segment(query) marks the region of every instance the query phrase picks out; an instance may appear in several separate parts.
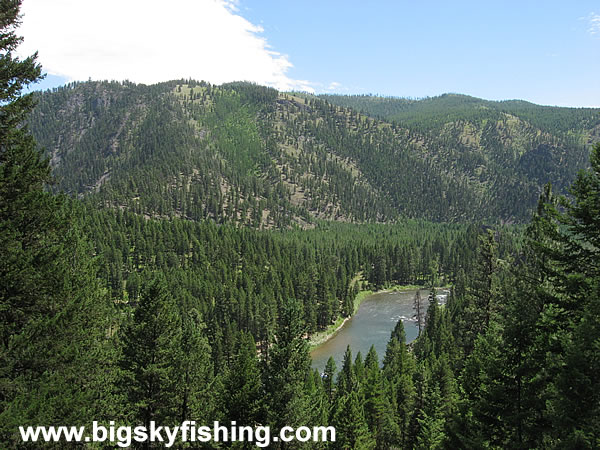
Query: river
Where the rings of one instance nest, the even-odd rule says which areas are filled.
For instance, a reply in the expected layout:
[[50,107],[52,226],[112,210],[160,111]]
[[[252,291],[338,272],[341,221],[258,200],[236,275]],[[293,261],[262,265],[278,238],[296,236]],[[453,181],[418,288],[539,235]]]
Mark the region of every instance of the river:
[[[347,346],[350,345],[354,359],[359,350],[364,358],[373,344],[374,345],[381,363],[392,331],[398,320],[403,320],[407,341],[410,342],[417,337],[417,328],[414,314],[413,302],[416,290],[381,292],[372,295],[364,299],[355,315],[347,321],[339,331],[330,339],[311,351],[312,367],[322,372],[330,355],[334,358],[338,372],[341,368],[343,357]],[[421,290],[421,296],[425,310],[428,304],[427,300],[430,290]],[[447,291],[438,290],[438,301],[441,303],[445,302]]]

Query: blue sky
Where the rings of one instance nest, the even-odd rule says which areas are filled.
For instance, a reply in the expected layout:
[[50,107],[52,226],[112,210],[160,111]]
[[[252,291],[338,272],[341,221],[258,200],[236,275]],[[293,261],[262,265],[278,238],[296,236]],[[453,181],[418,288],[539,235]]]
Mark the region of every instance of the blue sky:
[[[48,0],[25,0],[24,34],[30,50],[39,48],[41,61],[51,75],[43,87],[60,84],[69,79],[125,78],[146,83],[188,76],[217,83],[234,79],[245,79],[279,88],[350,94],[368,93],[404,97],[422,97],[454,92],[495,100],[519,98],[542,104],[569,106],[600,106],[600,3],[589,1],[507,1],[499,2],[463,1],[445,2],[296,0],[280,1],[238,0],[172,0],[173,14],[165,13],[164,2],[146,0],[142,16],[132,8],[130,18],[124,10],[120,19],[110,27],[114,35],[112,41],[86,42],[86,30],[93,28],[88,21],[103,12],[97,9],[90,14],[83,5],[96,0],[56,0],[60,4],[78,1],[61,29],[69,30],[70,24],[83,23],[79,28],[51,45],[36,36],[35,28],[44,28],[41,18],[56,13],[56,21],[67,11],[48,7]],[[156,24],[162,19],[167,42],[151,41],[154,28],[137,25],[131,31],[129,24]],[[120,56],[116,42],[126,43],[130,41],[136,51]],[[105,0],[105,10],[110,10],[111,0]],[[107,13],[105,22],[115,20]],[[156,6],[156,17],[151,11]]]

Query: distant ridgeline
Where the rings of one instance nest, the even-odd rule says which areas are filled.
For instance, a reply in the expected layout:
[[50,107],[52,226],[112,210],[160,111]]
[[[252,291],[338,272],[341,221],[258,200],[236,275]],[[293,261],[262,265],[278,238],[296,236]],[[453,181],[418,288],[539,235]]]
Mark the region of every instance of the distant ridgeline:
[[49,153],[57,180],[56,188],[108,207],[125,209],[149,217],[177,217],[190,220],[213,219],[264,228],[311,226],[319,219],[353,222],[393,222],[401,218],[420,218],[437,221],[463,222],[475,220],[510,223],[527,221],[544,184],[551,181],[556,191],[563,191],[579,170],[588,166],[589,144],[600,138],[600,110],[544,107],[520,101],[493,102],[459,95],[446,95],[421,101],[365,96],[315,96],[285,93],[248,83],[233,83],[216,86],[184,79],[150,86],[111,82],[74,83],[39,95],[39,105],[30,118],[30,127],[38,143]]

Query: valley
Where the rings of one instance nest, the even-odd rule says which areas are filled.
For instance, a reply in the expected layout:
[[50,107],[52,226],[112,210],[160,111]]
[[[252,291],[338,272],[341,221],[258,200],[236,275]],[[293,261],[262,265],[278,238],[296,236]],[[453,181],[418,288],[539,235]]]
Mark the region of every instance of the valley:
[[[331,448],[425,448],[443,441],[450,447],[473,441],[494,445],[537,446],[540,436],[570,443],[576,431],[550,425],[567,417],[593,421],[598,417],[591,403],[595,397],[577,397],[587,412],[571,408],[570,368],[583,366],[578,386],[585,386],[596,367],[586,363],[597,328],[594,297],[597,287],[597,215],[592,208],[597,196],[598,145],[599,110],[539,107],[521,102],[491,102],[453,94],[415,101],[369,97],[315,96],[244,83],[212,84],[181,79],[151,86],[111,82],[73,83],[40,95],[27,123],[47,160],[29,157],[13,169],[47,173],[26,197],[18,187],[25,174],[2,181],[14,200],[4,201],[5,319],[2,340],[8,342],[6,386],[19,386],[1,413],[3,439],[15,443],[15,424],[41,419],[37,411],[78,424],[97,416],[132,421],[153,417],[170,424],[187,418],[274,426],[331,423],[343,438]],[[310,350],[310,339],[344,323],[334,336]],[[442,302],[426,300],[430,287],[450,286]],[[362,290],[381,291],[366,298],[355,312],[356,295]],[[19,303],[36,292],[48,292],[38,302]],[[385,291],[399,285],[416,288],[406,292]],[[43,364],[31,355],[46,348]],[[27,365],[26,376],[17,375],[19,364]],[[534,419],[525,421],[515,404]],[[413,317],[422,317],[420,336]],[[61,396],[44,394],[60,386]],[[490,407],[498,419],[488,424]],[[72,414],[61,414],[64,403]]]
[[600,449],[600,108],[596,77],[600,22],[591,2],[562,2],[535,8],[520,2],[456,2],[431,6],[417,2],[259,2],[247,0],[176,0],[168,3],[133,0],[122,2],[0,0],[0,448],[97,449],[118,448],[381,450],[508,449]]

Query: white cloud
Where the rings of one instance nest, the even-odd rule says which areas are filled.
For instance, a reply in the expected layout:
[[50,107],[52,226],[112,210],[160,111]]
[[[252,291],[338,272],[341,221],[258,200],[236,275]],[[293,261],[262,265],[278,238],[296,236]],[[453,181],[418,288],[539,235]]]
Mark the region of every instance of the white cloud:
[[587,18],[589,22],[589,26],[588,31],[590,34],[595,35],[600,34],[600,14],[597,14],[593,12],[589,14]]
[[24,0],[22,8],[23,22],[19,30],[25,39],[19,50],[20,55],[28,55],[37,50],[44,71],[54,75],[64,76],[70,80],[126,80],[149,84],[173,79],[190,78],[217,83],[239,80],[252,81],[282,90],[295,90],[314,91],[309,81],[291,79],[287,74],[292,65],[288,56],[272,49],[262,35],[263,29],[237,14],[238,0],[93,0]]

